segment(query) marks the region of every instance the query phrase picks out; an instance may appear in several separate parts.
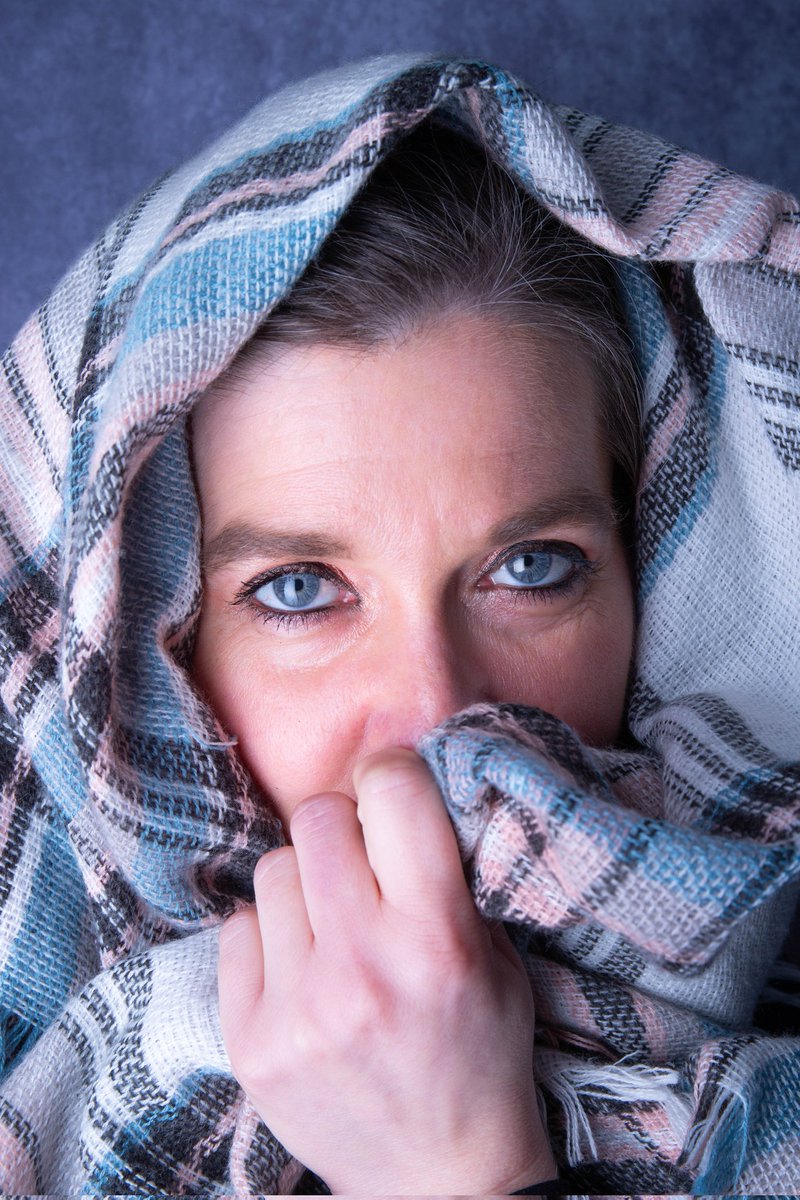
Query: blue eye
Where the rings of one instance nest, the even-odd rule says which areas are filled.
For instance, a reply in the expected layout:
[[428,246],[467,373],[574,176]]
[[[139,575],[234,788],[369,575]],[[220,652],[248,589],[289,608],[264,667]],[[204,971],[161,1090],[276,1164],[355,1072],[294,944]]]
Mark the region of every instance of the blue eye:
[[[576,563],[573,557],[542,550],[532,549],[507,558],[498,571],[493,573],[490,578],[501,586],[515,586],[525,588],[546,588],[563,583],[574,571]],[[502,572],[509,572],[505,579],[496,579]]]
[[280,612],[295,612],[310,611],[330,604],[335,600],[340,590],[330,581],[313,572],[299,571],[280,575],[264,583],[250,594],[267,609]]
[[[245,604],[263,621],[283,625],[305,625],[324,621],[344,604],[353,603],[358,607],[356,593],[335,573],[321,563],[298,563],[277,570],[243,585],[234,602]],[[492,572],[484,574],[495,586],[494,591],[506,594],[509,601],[533,604],[556,600],[577,588],[597,570],[597,564],[590,561],[576,545],[559,542],[543,542],[511,548]]]

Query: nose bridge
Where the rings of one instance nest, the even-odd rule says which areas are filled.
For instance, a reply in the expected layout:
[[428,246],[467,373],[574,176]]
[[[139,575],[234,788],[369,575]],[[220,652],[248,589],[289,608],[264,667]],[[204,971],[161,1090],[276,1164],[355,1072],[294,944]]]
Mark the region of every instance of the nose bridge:
[[425,616],[416,615],[399,621],[393,633],[391,645],[382,645],[378,651],[380,679],[365,729],[365,754],[392,745],[405,745],[412,749],[423,734],[464,707],[489,697],[488,682],[461,629],[443,615],[428,612]]

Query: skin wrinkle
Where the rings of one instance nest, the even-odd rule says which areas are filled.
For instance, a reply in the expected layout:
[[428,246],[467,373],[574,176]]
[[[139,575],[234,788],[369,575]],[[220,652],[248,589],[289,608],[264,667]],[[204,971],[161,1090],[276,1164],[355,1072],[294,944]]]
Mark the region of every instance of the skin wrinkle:
[[[272,558],[281,554],[347,558],[353,555],[353,547],[342,538],[322,537],[311,530],[290,532],[279,530],[268,524],[251,524],[233,521],[211,540],[203,555],[203,567],[207,574],[236,561],[256,557]],[[579,523],[596,523],[605,529],[617,523],[613,508],[606,498],[582,489],[532,507],[528,511],[501,523],[490,531],[486,540],[487,548],[498,542],[520,540],[542,528],[559,521],[573,520]]]
[[[523,339],[487,318],[461,316],[439,321],[400,343],[367,350],[342,346],[288,347],[250,364],[251,374],[228,391],[224,375],[200,402],[193,417],[193,453],[204,529],[204,592],[193,671],[224,728],[238,738],[239,753],[285,823],[306,796],[333,789],[353,796],[352,771],[359,759],[393,744],[413,748],[422,733],[473,702],[501,701],[540,706],[569,722],[593,745],[614,741],[621,723],[633,641],[633,598],[629,571],[612,502],[612,468],[599,420],[594,375],[578,358],[566,358],[556,371],[531,332]],[[502,553],[516,542],[558,540],[579,547],[597,569],[571,592],[534,603],[519,601],[483,576],[486,562],[507,582]],[[340,579],[333,610],[319,622],[292,626],[263,621],[254,600],[236,602],[244,584],[273,568],[304,561],[328,566]],[[265,547],[241,541],[242,528],[278,527],[330,534],[352,543],[349,554],[263,555]],[[508,542],[486,543],[490,529],[529,507],[545,507],[570,494],[599,497],[598,520],[566,514],[543,528],[529,527]]]

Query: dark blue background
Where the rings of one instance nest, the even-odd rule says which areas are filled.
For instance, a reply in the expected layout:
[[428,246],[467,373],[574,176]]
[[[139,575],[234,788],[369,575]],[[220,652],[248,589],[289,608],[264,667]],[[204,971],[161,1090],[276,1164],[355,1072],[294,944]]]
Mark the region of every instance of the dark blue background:
[[73,260],[118,210],[158,175],[190,156],[262,98],[285,82],[367,55],[403,50],[462,53],[506,66],[546,97],[649,130],[738,170],[800,193],[800,163],[795,149],[800,105],[800,0],[501,0],[393,0],[387,3],[341,0],[0,0],[0,247],[0,349],[4,346]]

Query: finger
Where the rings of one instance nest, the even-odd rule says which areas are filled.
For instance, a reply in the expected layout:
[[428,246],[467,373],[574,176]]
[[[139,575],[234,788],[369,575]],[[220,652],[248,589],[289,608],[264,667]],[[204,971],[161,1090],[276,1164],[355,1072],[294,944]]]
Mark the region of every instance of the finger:
[[315,939],[327,939],[351,932],[367,921],[380,902],[380,893],[368,859],[355,802],[342,792],[327,792],[307,798],[293,812],[290,823],[292,841],[297,857],[308,918]]
[[415,914],[446,905],[456,910],[476,910],[465,878],[459,849],[451,821],[435,781],[423,759],[413,751],[398,747],[371,755],[355,764],[353,779],[368,858],[384,899],[403,912]]
[[282,846],[263,855],[257,863],[254,874],[254,888],[259,922],[265,984],[268,989],[279,991],[290,984],[300,963],[306,958],[313,944],[313,936],[306,907],[295,848],[291,846]]
[[258,917],[255,906],[248,906],[228,918],[221,927],[219,934],[218,982],[220,1021],[225,1041],[228,1046],[246,1026],[248,1017],[263,991],[264,975],[264,963]]

